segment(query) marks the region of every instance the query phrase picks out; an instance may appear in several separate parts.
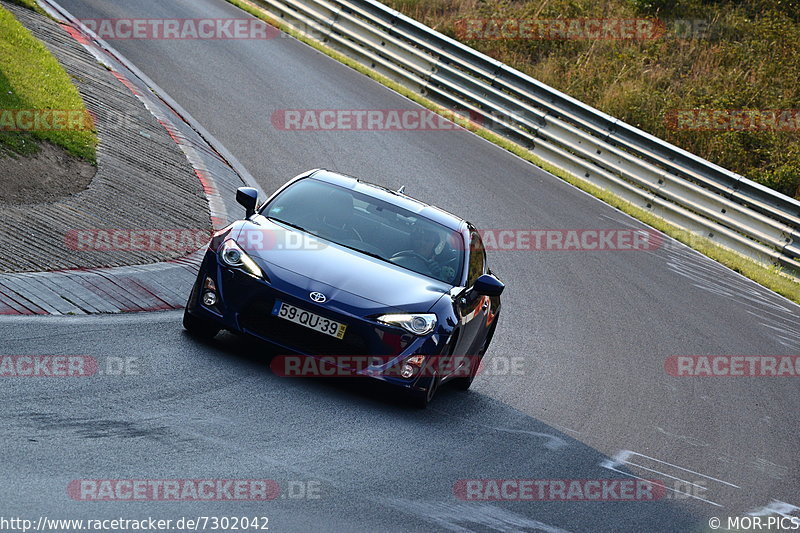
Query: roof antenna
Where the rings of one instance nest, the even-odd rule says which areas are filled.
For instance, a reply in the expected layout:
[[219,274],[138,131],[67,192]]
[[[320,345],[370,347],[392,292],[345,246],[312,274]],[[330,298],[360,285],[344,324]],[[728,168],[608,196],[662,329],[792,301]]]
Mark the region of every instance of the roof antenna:
[[405,185],[403,185],[395,192],[399,194],[404,194],[405,189]]

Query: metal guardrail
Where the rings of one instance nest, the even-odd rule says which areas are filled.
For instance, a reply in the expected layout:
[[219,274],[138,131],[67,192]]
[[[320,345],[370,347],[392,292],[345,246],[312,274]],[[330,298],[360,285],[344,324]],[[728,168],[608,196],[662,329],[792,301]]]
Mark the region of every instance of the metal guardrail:
[[470,112],[482,125],[522,145],[546,161],[659,216],[684,229],[750,257],[800,271],[800,202],[720,167],[586,105],[526,75],[441,34],[373,0],[253,0],[293,29],[317,40],[441,105]]

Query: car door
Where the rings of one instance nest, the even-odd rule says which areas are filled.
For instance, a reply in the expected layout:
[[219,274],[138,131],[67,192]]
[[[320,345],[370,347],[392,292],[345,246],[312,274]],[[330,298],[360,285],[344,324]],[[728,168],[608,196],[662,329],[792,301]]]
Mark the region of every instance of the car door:
[[475,345],[483,340],[483,331],[489,306],[489,298],[475,293],[471,289],[478,277],[486,273],[486,258],[485,249],[478,231],[473,227],[469,225],[469,249],[467,283],[467,289],[458,296],[455,303],[460,322],[460,331],[455,353],[459,355],[475,355],[480,347]]

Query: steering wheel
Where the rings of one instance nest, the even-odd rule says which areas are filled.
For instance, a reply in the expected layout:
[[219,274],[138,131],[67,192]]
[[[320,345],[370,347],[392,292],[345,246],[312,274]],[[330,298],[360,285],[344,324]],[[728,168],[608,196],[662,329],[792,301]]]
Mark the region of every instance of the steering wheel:
[[[390,259],[391,262],[414,269],[414,263],[432,275],[431,266],[430,261],[420,254],[412,250],[404,250],[394,254]],[[395,261],[399,259],[401,260],[406,258],[411,260],[411,266],[405,261]]]

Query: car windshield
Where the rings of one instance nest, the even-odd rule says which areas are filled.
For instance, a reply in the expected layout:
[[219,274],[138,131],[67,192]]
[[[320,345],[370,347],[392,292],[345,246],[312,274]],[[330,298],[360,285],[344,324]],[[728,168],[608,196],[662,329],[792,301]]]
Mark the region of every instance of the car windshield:
[[350,248],[418,273],[452,285],[460,279],[463,265],[463,239],[461,234],[420,215],[370,196],[344,188],[312,179],[303,179],[288,187],[269,203],[261,213],[274,221],[305,231],[318,237]]

